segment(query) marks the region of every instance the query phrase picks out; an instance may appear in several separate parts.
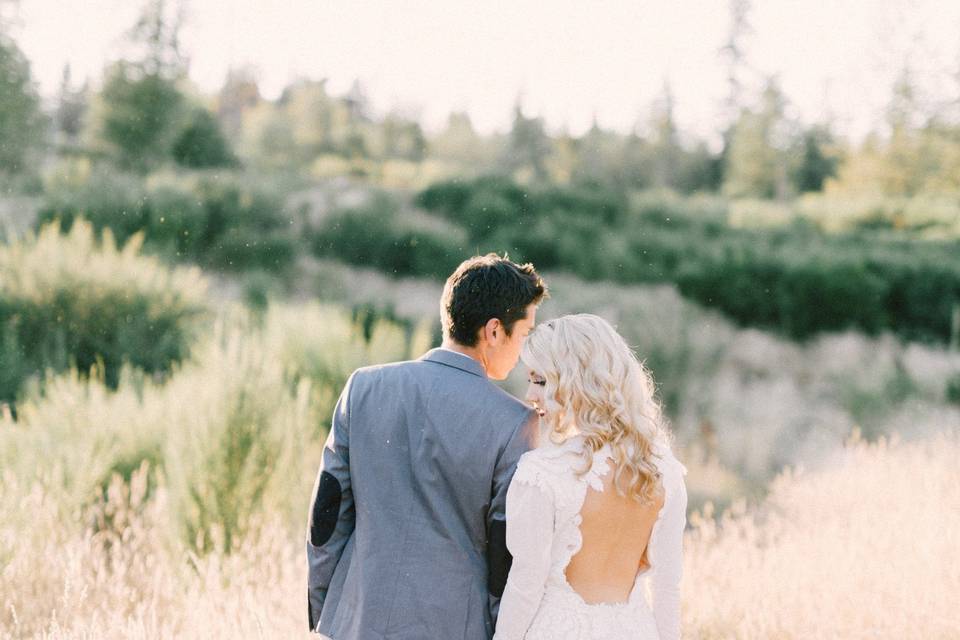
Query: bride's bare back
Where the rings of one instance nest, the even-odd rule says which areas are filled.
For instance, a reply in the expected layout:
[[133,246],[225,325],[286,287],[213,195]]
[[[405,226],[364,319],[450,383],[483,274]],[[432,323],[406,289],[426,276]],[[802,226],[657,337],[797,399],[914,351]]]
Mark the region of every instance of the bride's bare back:
[[646,553],[652,530],[664,501],[661,495],[654,504],[642,504],[634,499],[620,494],[615,487],[613,461],[609,460],[612,469],[603,477],[603,491],[588,488],[580,513],[582,544],[580,550],[571,559],[564,572],[568,582],[587,604],[626,602],[629,598],[638,574],[649,566]]

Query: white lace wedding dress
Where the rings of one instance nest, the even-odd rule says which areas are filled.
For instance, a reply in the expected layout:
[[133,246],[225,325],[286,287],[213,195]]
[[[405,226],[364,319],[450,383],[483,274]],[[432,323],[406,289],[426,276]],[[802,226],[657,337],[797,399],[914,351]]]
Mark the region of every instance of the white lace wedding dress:
[[[576,436],[559,445],[549,444],[525,454],[520,460],[506,500],[507,544],[514,559],[501,602],[494,640],[674,640],[679,638],[679,585],[682,569],[682,540],[687,499],[683,478],[686,471],[666,445],[654,445],[655,462],[661,474],[665,495],[647,545],[648,568],[638,573],[628,600],[622,603],[588,604],[568,583],[565,573],[568,564],[582,546],[580,513],[589,487],[603,492],[603,478],[609,470],[609,445],[595,453],[592,469],[579,478],[574,471],[582,466],[582,438]],[[650,603],[645,592],[645,581],[649,581]]]

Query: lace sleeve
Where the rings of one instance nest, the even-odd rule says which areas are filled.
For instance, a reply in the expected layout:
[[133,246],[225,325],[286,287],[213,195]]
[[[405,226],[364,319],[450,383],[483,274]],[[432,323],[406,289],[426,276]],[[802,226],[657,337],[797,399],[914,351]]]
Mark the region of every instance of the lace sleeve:
[[680,582],[682,574],[682,544],[686,518],[687,495],[683,477],[685,470],[676,459],[669,459],[669,467],[664,474],[666,498],[651,538],[648,557],[652,566],[651,577],[652,608],[661,640],[676,640],[680,638]]
[[548,482],[529,460],[522,459],[508,491],[506,501],[506,534],[507,546],[513,557],[513,561],[501,602],[494,640],[521,640],[526,633],[540,605],[550,567],[552,539],[554,532],[554,505]]

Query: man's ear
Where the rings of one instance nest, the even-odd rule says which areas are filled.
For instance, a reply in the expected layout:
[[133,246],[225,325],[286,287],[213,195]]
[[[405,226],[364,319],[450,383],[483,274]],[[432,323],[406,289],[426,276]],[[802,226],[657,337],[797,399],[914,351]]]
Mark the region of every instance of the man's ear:
[[501,339],[501,335],[505,333],[504,327],[498,318],[490,318],[484,326],[484,333],[488,343],[495,344]]

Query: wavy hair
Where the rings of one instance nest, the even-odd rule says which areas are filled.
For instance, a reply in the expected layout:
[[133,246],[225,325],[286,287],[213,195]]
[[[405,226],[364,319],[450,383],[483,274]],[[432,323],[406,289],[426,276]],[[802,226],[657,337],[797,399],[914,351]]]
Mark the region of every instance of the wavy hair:
[[579,474],[586,474],[592,466],[593,453],[610,443],[615,466],[614,485],[621,494],[645,503],[653,503],[661,494],[660,475],[654,461],[654,442],[669,443],[669,436],[655,392],[653,379],[624,340],[606,320],[591,314],[565,315],[537,326],[526,340],[520,357],[526,366],[545,379],[543,408],[551,439],[555,444],[575,435],[582,435],[586,446],[582,453],[584,465]]

